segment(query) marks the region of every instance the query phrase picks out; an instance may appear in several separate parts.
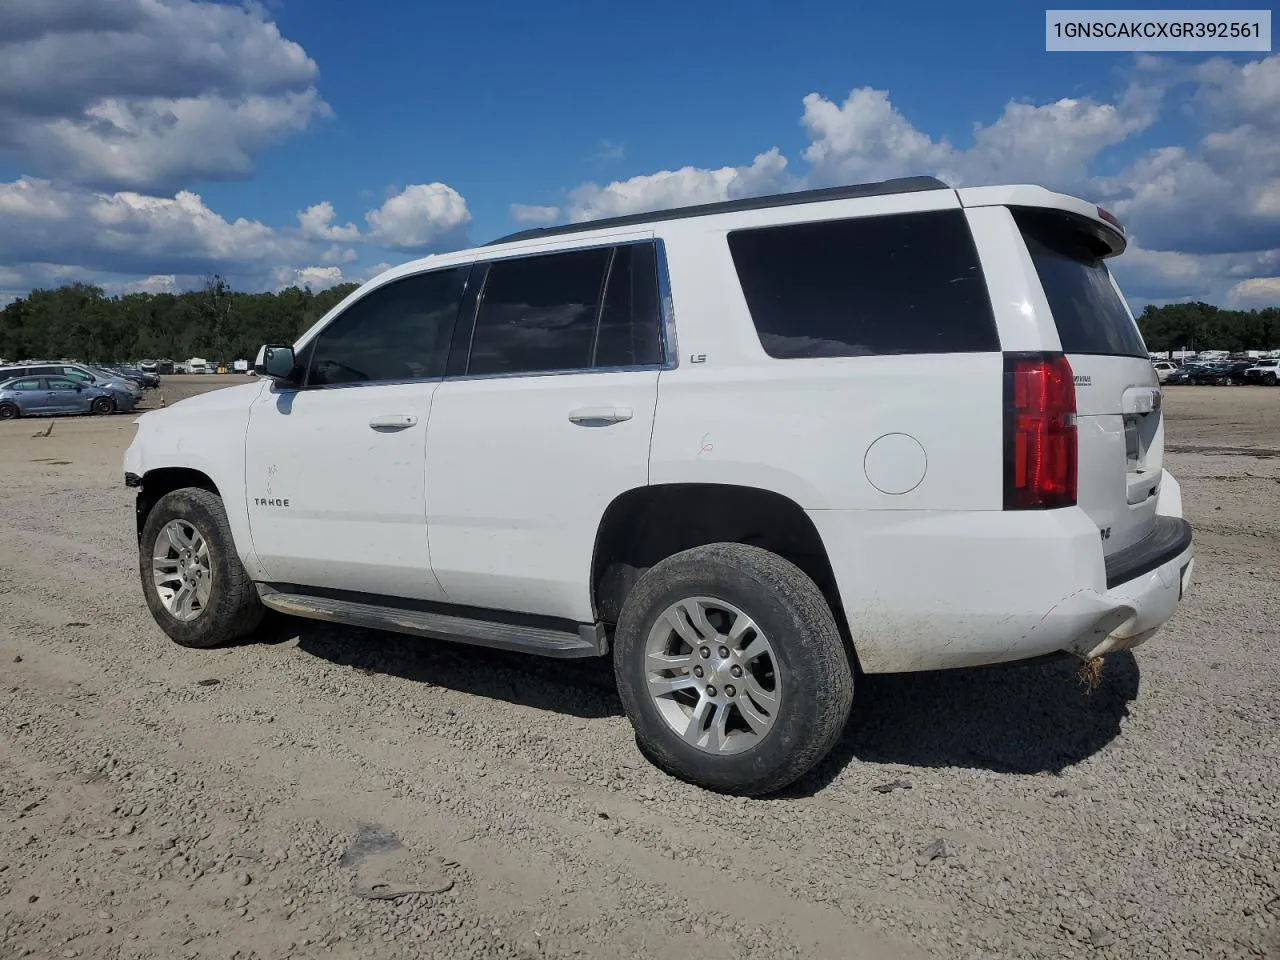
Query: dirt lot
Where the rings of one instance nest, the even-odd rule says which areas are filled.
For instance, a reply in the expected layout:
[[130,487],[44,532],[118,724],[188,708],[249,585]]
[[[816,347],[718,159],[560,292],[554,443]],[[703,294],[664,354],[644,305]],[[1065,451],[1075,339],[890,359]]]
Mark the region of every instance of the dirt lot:
[[[137,587],[131,494],[122,484],[120,457],[132,434],[131,416],[58,420],[50,437],[33,437],[47,422],[22,420],[0,428],[0,957],[168,958],[696,956],[700,958],[875,957],[1280,957],[1280,670],[1276,626],[1280,621],[1280,388],[1169,388],[1170,454],[1198,540],[1197,582],[1177,620],[1138,654],[1109,658],[1099,690],[1087,696],[1067,665],[864,679],[845,740],[822,768],[784,797],[752,802],[709,795],[666,778],[640,758],[603,664],[563,664],[308,623],[275,621],[262,642],[210,653],[171,645],[150,620]],[[166,399],[236,381],[214,376],[166,379]],[[943,857],[920,853],[942,839]]]

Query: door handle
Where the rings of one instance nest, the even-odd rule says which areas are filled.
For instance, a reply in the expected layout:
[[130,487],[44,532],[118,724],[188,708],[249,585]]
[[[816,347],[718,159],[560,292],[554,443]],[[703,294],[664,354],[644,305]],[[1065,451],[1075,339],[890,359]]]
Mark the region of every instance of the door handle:
[[606,406],[604,407],[588,407],[580,408],[570,411],[569,418],[572,422],[580,425],[607,424],[622,422],[632,418],[633,412],[630,408],[615,406]]
[[416,425],[418,419],[416,415],[408,414],[391,414],[370,418],[369,427],[376,429],[402,429]]

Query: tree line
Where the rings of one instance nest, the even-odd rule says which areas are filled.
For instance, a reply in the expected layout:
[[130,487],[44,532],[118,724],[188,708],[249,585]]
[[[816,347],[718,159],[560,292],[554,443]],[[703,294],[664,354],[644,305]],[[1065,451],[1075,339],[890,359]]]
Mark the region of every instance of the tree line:
[[[138,293],[108,297],[101,288],[80,283],[30,293],[0,309],[0,359],[78,359],[90,362],[124,362],[142,359],[184,359],[194,356],[215,360],[251,359],[263,343],[290,343],[358,286],[350,282],[314,294],[310,289],[293,287],[274,293],[247,293],[232,290],[222,278],[214,276],[199,290],[182,293]],[[1280,306],[1248,311],[1225,309],[1201,302],[1146,307],[1137,320],[1149,350],[1270,350],[1280,348]]]
[[350,282],[319,292],[293,287],[274,293],[247,293],[232,290],[221,277],[213,277],[201,289],[183,293],[137,293],[108,297],[101,288],[79,283],[48,290],[36,290],[0,309],[0,357],[7,359],[74,359],[90,362],[128,362],[146,359],[184,360],[195,355],[212,361],[251,360],[263,343],[290,343],[359,285]]

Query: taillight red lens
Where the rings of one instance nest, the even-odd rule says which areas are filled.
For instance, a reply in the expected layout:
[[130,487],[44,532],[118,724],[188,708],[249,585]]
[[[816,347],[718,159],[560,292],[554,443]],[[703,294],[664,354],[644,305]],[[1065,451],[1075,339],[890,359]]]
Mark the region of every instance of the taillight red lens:
[[1074,505],[1077,500],[1077,453],[1076,402],[1073,373],[1066,357],[1060,354],[1007,355],[1005,381],[1005,491],[1004,504],[1006,509],[1047,509]]
[[1098,205],[1097,210],[1100,218],[1116,227],[1121,233],[1125,232],[1122,223],[1109,211]]

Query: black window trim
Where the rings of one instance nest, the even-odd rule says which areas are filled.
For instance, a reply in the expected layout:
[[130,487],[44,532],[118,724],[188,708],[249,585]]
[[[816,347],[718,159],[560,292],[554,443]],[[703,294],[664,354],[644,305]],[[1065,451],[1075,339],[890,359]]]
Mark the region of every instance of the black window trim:
[[[487,379],[674,370],[679,366],[673,301],[665,245],[661,237],[645,236],[582,245],[562,246],[509,253],[504,255],[448,264],[433,265],[395,278],[369,290],[348,304],[321,327],[294,344],[295,355],[309,351],[302,384],[277,384],[278,389],[294,392],[307,392]],[[508,260],[603,248],[615,250],[620,246],[653,243],[655,251],[663,360],[657,363],[561,369],[548,371],[477,374],[466,373],[478,311],[491,264]],[[455,320],[444,376],[327,384],[307,384],[316,343],[325,332],[351,309],[371,295],[396,282],[435,272],[456,269],[469,270]],[[593,358],[603,304],[603,292],[597,309],[593,334]],[[612,253],[605,283],[612,268]]]
[[776,357],[769,353],[751,310],[742,282],[737,284],[737,298],[756,335],[762,358],[768,361],[795,364],[818,361],[856,361],[874,357],[888,357],[973,356],[999,352],[1001,340],[999,321],[976,238],[966,216],[964,207],[943,206],[883,212],[842,214],[837,216],[773,223],[752,224],[728,229],[724,234],[725,251],[737,277],[737,266],[730,246],[733,236],[773,230],[779,228],[834,224],[870,220],[884,220],[942,213],[957,213],[964,226],[964,231],[973,260],[979,271],[986,317],[994,345],[991,349],[972,351],[948,351],[941,353],[888,353],[803,357]]
[[[305,353],[306,364],[302,371],[302,382],[290,384],[277,384],[278,388],[295,392],[313,392],[359,388],[371,388],[387,386],[399,386],[440,382],[445,376],[399,378],[383,380],[355,381],[331,384],[311,384],[307,382],[314,359],[314,348],[319,339],[336,323],[352,309],[373,295],[397,283],[435,273],[456,270],[465,270],[471,265],[465,262],[445,265],[435,265],[396,277],[366,291],[361,296],[347,304],[320,328],[304,339],[294,343],[295,359]],[[464,283],[460,306],[466,303],[469,278]],[[460,311],[454,318],[454,330],[455,334],[461,317]]]
[[[463,372],[446,372],[445,381],[466,381],[629,372],[646,372],[674,370],[680,365],[676,345],[674,314],[665,245],[661,237],[646,236],[602,241],[597,243],[536,249],[476,260],[470,282],[477,283],[475,299],[460,318],[458,327],[465,327],[465,336],[455,336],[454,349],[461,349],[460,341],[465,342],[465,353],[455,359],[451,350],[448,371],[460,367]],[[659,307],[659,323],[663,360],[650,364],[573,367],[544,371],[471,374],[467,372],[478,312],[483,300],[483,287],[487,283],[489,266],[500,262],[604,248],[612,251],[594,321],[592,352],[593,356],[603,307],[604,294],[612,268],[615,251],[621,247],[652,243],[655,249]]]

